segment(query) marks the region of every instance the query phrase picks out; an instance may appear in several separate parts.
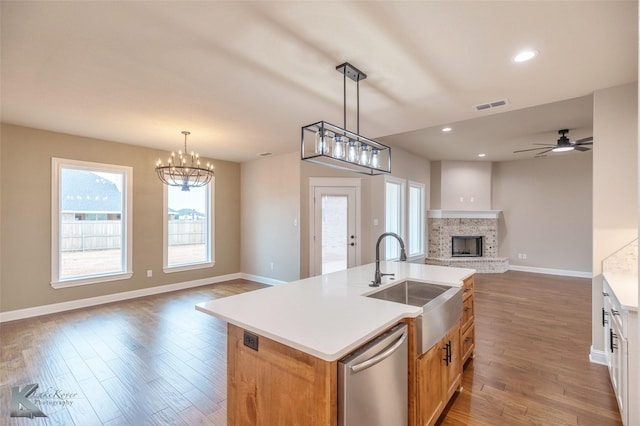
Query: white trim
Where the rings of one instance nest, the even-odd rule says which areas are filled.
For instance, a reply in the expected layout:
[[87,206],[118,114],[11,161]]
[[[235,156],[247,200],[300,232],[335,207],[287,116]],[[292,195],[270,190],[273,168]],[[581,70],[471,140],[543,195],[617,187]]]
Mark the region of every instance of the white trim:
[[133,276],[133,273],[117,273],[115,274],[109,274],[86,277],[75,279],[71,279],[59,281],[52,281],[51,285],[54,289],[58,289],[78,286],[102,283],[104,282],[117,281],[129,279]]
[[[128,279],[133,275],[133,262],[132,258],[133,248],[133,167],[111,164],[51,157],[51,164],[51,286],[55,289],[117,280]],[[122,174],[123,178],[122,193],[122,200],[121,223],[123,233],[121,247],[122,262],[125,270],[115,273],[100,274],[60,279],[60,237],[59,230],[61,225],[60,182],[62,168],[82,170],[93,172],[107,171],[116,174]]]
[[460,210],[427,210],[427,218],[466,218],[489,219],[498,219],[501,212],[500,210],[472,211]]
[[215,176],[206,186],[206,194],[207,216],[210,219],[207,225],[206,236],[207,259],[203,261],[199,261],[192,263],[168,265],[168,189],[169,185],[164,185],[163,192],[163,273],[168,273],[179,272],[199,269],[210,268],[215,265],[215,239],[213,234],[215,229]]
[[554,275],[563,276],[567,276],[583,278],[593,278],[593,274],[591,272],[579,271],[565,270],[546,268],[533,267],[514,265],[510,265],[509,270],[537,273]]
[[598,364],[606,366],[608,366],[605,353],[601,350],[596,350],[592,345],[590,349],[589,359],[591,363]]
[[[426,185],[422,183],[409,180],[407,185],[406,212],[407,217],[406,221],[407,225],[407,230],[406,234],[407,239],[406,243],[407,249],[407,253],[408,258],[425,257],[425,249],[427,240],[426,237],[425,211]],[[412,243],[411,228],[411,188],[416,188],[420,190],[420,211],[419,215],[421,240],[420,241],[420,251],[416,253],[411,253],[410,248]]]
[[[398,202],[398,207],[399,211],[398,216],[399,221],[398,226],[399,230],[395,232],[404,240],[402,241],[407,241],[406,231],[407,229],[407,210],[406,206],[407,202],[407,181],[403,179],[394,176],[386,175],[384,177],[384,232],[394,232],[388,228],[389,222],[387,215],[387,209],[389,201],[387,190],[387,184],[391,183],[399,186],[399,193],[400,199]],[[382,247],[382,251],[381,260],[394,261],[399,260],[400,250],[398,250],[398,257],[393,258],[389,258],[387,254],[387,244],[397,244],[391,240],[386,240]]]
[[[310,276],[316,275],[315,258],[316,254],[314,236],[315,238],[315,193],[317,188],[322,187],[347,188],[355,188],[355,234],[357,239],[361,239],[361,217],[362,213],[361,200],[361,190],[362,178],[356,178],[318,177],[309,177],[309,230],[309,270]],[[357,243],[355,257],[355,266],[361,265],[361,245]]]
[[231,280],[244,278],[242,273],[236,273],[202,279],[135,290],[88,298],[22,309],[4,312],[0,312],[0,323],[10,321],[55,313],[109,303],[169,292],[217,283]]
[[279,285],[287,283],[287,281],[278,280],[266,277],[259,276],[250,274],[241,273],[241,278],[252,281],[258,282],[263,284],[272,285]]

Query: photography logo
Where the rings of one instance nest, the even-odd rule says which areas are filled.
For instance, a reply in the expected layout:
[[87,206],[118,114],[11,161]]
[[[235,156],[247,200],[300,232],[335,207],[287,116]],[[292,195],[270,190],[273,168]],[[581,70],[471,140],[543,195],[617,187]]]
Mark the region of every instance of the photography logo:
[[32,401],[28,399],[38,388],[39,384],[28,384],[21,389],[18,387],[11,387],[10,417],[27,417],[31,418],[38,417],[47,417]]

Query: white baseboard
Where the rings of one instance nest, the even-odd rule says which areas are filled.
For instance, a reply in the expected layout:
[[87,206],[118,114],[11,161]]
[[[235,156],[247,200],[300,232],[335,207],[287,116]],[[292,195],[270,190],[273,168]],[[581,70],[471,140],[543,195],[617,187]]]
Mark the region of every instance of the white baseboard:
[[92,306],[130,299],[168,292],[201,286],[237,279],[250,279],[245,277],[240,273],[237,273],[196,280],[141,289],[82,299],[40,306],[10,311],[4,312],[0,312],[0,323],[10,321],[55,313]]
[[264,284],[271,285],[277,285],[285,283],[289,281],[283,281],[265,277],[250,274],[242,273],[239,275],[244,279],[257,282]]
[[583,278],[593,278],[593,274],[591,272],[577,271],[554,269],[533,267],[514,265],[509,265],[510,270],[526,272],[546,274],[562,276],[567,276]]
[[606,358],[605,355],[604,351],[595,349],[591,345],[589,359],[591,363],[599,364],[607,366]]

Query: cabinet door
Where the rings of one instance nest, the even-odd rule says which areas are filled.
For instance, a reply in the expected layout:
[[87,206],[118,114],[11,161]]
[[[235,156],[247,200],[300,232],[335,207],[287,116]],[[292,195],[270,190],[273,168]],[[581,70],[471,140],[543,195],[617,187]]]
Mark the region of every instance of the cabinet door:
[[446,362],[443,360],[444,365],[443,372],[443,384],[444,398],[447,402],[461,383],[461,363],[460,328],[459,324],[449,331],[441,343],[445,344],[441,346],[449,345],[448,354],[446,349],[442,352],[447,358]]
[[417,359],[417,425],[422,426],[430,425],[434,424],[437,419],[439,414],[444,407],[442,386],[443,356],[442,342],[441,341]]
[[616,318],[611,318],[610,322],[611,326],[610,332],[611,346],[614,350],[611,354],[611,362],[610,373],[613,386],[622,419],[626,419],[627,403],[627,340],[623,337],[619,322],[614,319]]
[[473,323],[474,319],[474,297],[470,296],[463,300],[463,311],[461,321],[461,329],[463,332]]
[[468,358],[472,355],[475,347],[474,325],[473,324],[465,330],[465,331],[461,332],[461,343],[460,341],[461,349],[461,364],[464,364]]

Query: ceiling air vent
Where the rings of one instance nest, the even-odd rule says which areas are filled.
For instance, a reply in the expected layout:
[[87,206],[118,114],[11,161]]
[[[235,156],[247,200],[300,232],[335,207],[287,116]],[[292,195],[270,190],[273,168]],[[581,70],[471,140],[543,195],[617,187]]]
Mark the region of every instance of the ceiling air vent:
[[499,100],[490,102],[476,105],[474,107],[476,111],[480,111],[489,109],[502,106],[508,105],[509,103],[508,99],[505,99],[507,98]]

